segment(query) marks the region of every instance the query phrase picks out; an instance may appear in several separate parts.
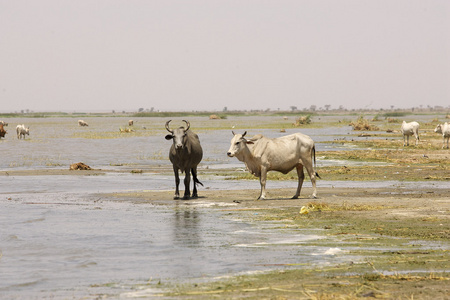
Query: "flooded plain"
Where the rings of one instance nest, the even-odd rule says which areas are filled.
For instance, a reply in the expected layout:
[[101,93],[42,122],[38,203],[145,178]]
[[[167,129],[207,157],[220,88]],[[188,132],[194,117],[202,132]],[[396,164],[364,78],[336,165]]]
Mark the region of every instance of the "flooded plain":
[[[323,229],[309,230],[282,227],[279,222],[253,222],[246,211],[238,211],[237,204],[229,201],[209,203],[207,198],[185,201],[154,199],[150,201],[129,201],[112,197],[108,193],[159,191],[173,191],[174,185],[167,153],[171,143],[165,140],[164,118],[149,118],[135,119],[134,132],[122,134],[118,129],[127,127],[128,119],[121,117],[93,117],[86,119],[90,127],[79,127],[75,118],[8,119],[8,136],[0,141],[0,169],[1,175],[0,196],[2,215],[0,222],[0,292],[3,298],[78,298],[151,296],[160,293],[163,284],[169,282],[179,283],[284,268],[298,268],[352,262],[361,258],[346,254],[353,247],[334,238],[338,247],[320,246],[318,242],[327,238]],[[244,132],[246,124],[257,123],[259,119],[231,117],[216,124],[206,118],[196,117],[190,119],[192,129],[199,134],[204,151],[203,161],[199,167],[199,177],[205,186],[199,190],[200,197],[202,189],[222,191],[241,189],[259,189],[258,181],[225,180],[213,171],[222,169],[243,170],[243,164],[226,156],[231,136],[231,129]],[[344,127],[301,130],[316,141],[317,152],[341,149],[341,145],[332,141],[347,138],[352,128]],[[74,162],[83,162],[95,169],[93,172],[72,171],[61,175],[42,172],[52,170],[66,170]],[[286,127],[286,133],[280,133],[278,129],[248,130],[250,135],[261,133],[274,137],[299,131]],[[30,125],[30,135],[19,141],[14,134],[15,124]],[[321,181],[320,186],[364,187],[368,183]],[[370,182],[371,187],[400,186],[413,186],[418,189],[422,183],[380,182]],[[296,188],[296,182],[287,181],[270,182],[270,188]],[[39,174],[23,175],[17,171],[41,170]],[[447,181],[438,188],[450,188]],[[181,119],[175,119],[172,123],[181,125]],[[319,159],[318,165],[331,163]],[[310,182],[305,181],[304,187],[310,187]],[[434,183],[426,182],[423,187]],[[144,172],[131,172],[136,169]]]

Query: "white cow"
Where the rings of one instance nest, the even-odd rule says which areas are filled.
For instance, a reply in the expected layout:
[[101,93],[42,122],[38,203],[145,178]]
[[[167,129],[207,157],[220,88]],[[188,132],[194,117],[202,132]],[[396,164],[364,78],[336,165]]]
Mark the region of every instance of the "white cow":
[[20,125],[20,124],[16,126],[16,128],[17,138],[19,139],[23,137],[23,139],[25,139],[25,135],[29,135],[29,127],[25,127],[25,125],[23,124]]
[[446,121],[444,124],[438,124],[434,131],[434,132],[442,134],[443,138],[443,144],[442,148],[446,147],[445,146],[445,139],[447,142],[447,149],[449,149],[450,130],[450,123],[449,125]]
[[[417,145],[419,140],[419,136],[418,132],[419,128],[419,123],[414,121],[412,122],[406,123],[404,120],[401,127],[401,131],[403,135],[404,145],[402,146],[405,146],[405,144],[409,146],[409,136],[410,136],[414,135],[416,140],[415,145]],[[406,138],[406,144],[405,141],[405,136]]]
[[297,199],[299,197],[305,175],[304,174],[303,166],[305,167],[311,179],[313,190],[312,197],[316,198],[316,176],[321,177],[314,171],[313,162],[315,163],[315,146],[313,141],[309,136],[299,133],[289,135],[272,139],[259,135],[255,136],[249,140],[245,139],[246,132],[242,135],[233,133],[234,137],[232,138],[230,148],[226,154],[230,157],[235,157],[239,160],[244,162],[250,173],[260,178],[261,191],[258,199],[265,199],[266,195],[265,189],[267,174],[268,171],[277,171],[286,174],[295,168],[297,169],[298,179],[298,187],[293,199]]
[[89,126],[88,123],[87,123],[83,120],[78,120],[78,125],[81,126]]

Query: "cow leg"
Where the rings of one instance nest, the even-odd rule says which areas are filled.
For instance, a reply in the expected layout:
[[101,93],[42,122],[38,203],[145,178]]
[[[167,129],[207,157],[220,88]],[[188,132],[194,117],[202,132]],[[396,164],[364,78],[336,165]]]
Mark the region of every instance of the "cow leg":
[[179,185],[180,181],[178,169],[177,167],[173,166],[174,173],[175,177],[176,190],[175,191],[174,199],[179,199]]
[[198,198],[198,195],[196,185],[197,181],[198,181],[196,172],[196,168],[192,168],[191,170],[193,178],[193,189],[192,198]]
[[185,191],[183,199],[186,200],[188,200],[190,197],[190,171],[189,169],[185,171],[184,186],[185,184]]
[[298,177],[298,185],[296,193],[292,198],[293,199],[298,199],[298,198],[300,194],[301,190],[305,175],[304,174],[303,166],[304,165],[300,164],[296,166]]
[[310,176],[311,181],[313,189],[312,198],[317,198],[316,179],[316,173],[313,167],[313,165],[311,161],[310,163],[306,164],[305,165],[306,168],[309,176]]
[[256,199],[259,200],[264,200],[266,197],[265,187],[266,183],[267,175],[267,169],[264,167],[262,167],[261,170],[260,181],[261,189],[260,196]]

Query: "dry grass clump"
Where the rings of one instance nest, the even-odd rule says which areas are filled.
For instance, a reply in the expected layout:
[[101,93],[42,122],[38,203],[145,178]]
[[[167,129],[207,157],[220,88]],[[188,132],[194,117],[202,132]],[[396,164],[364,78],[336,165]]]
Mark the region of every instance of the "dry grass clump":
[[402,122],[398,119],[394,118],[387,118],[387,122],[390,123],[400,123]]
[[376,131],[380,129],[377,126],[370,124],[368,120],[363,118],[363,116],[360,116],[356,122],[352,122],[348,125],[351,125],[353,128],[353,130],[360,131]]
[[300,117],[296,119],[295,123],[293,123],[293,126],[298,127],[302,125],[310,124],[312,122],[311,117],[311,115],[306,115],[308,116],[300,116]]

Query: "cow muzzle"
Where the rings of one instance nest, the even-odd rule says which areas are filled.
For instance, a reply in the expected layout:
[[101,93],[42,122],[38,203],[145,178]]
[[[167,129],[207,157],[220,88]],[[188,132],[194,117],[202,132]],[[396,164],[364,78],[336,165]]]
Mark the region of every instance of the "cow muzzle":
[[234,154],[230,152],[227,152],[228,157],[234,157]]

